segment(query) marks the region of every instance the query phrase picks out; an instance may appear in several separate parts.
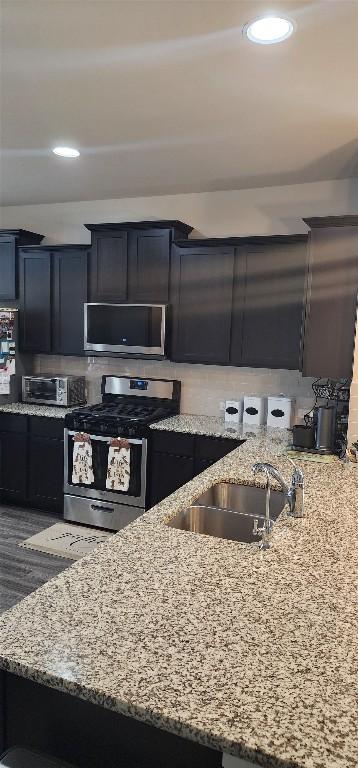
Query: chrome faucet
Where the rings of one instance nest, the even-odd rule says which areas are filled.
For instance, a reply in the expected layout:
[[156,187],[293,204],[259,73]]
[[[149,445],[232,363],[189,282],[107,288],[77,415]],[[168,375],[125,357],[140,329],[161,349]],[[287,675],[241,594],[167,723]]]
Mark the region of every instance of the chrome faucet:
[[255,475],[262,472],[266,474],[266,478],[270,476],[280,484],[283,492],[286,497],[289,507],[290,514],[295,517],[300,518],[304,517],[304,476],[302,471],[297,467],[290,457],[289,460],[294,467],[290,487],[286,482],[280,472],[271,463],[258,462],[254,464],[252,468]]
[[270,474],[269,467],[272,465],[261,463],[253,464],[254,475],[257,472],[262,472],[266,474],[266,496],[265,519],[262,527],[258,528],[258,520],[254,519],[253,535],[261,535],[261,540],[259,545],[260,549],[268,549],[270,545],[270,536],[273,526],[273,522],[270,517],[270,497],[271,493],[270,478]]

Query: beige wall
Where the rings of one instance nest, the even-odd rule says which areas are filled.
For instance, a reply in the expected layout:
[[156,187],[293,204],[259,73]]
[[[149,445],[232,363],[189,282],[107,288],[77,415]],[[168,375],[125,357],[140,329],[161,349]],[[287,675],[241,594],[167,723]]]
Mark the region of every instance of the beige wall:
[[86,243],[90,241],[90,233],[83,227],[83,223],[154,219],[179,219],[193,226],[198,234],[205,236],[218,236],[292,233],[308,231],[302,220],[302,216],[313,216],[358,213],[358,179],[352,180],[328,181],[297,185],[244,190],[104,200],[29,206],[11,206],[0,209],[0,226],[24,228],[46,235],[46,242]]

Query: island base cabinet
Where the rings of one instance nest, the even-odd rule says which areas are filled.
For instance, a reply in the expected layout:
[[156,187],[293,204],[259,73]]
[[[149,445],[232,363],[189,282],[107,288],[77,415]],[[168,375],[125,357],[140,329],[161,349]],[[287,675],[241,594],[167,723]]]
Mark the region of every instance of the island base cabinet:
[[106,709],[99,705],[84,701],[72,695],[52,689],[13,674],[4,672],[3,700],[0,704],[0,714],[2,708],[3,735],[3,750],[19,746],[48,754],[73,764],[79,768],[221,768],[221,753],[155,727]]

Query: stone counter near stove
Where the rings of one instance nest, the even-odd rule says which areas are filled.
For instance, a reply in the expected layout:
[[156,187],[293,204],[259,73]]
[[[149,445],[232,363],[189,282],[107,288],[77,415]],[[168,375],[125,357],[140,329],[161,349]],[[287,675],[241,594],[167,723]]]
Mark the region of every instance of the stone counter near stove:
[[355,768],[358,763],[357,709],[358,659],[357,572],[358,469],[338,461],[328,465],[297,461],[306,476],[306,518],[293,520],[284,511],[274,526],[271,549],[262,553],[256,544],[248,545],[170,528],[164,522],[191,503],[213,484],[224,481],[263,485],[265,479],[252,476],[253,461],[271,461],[288,478],[292,469],[285,454],[289,433],[260,428],[239,447],[98,548],[38,590],[0,618],[0,666],[11,673],[135,719],[206,746],[245,759],[266,768]]
[[18,402],[13,403],[8,403],[0,406],[0,412],[32,416],[37,416],[51,418],[65,418],[66,414],[70,413],[76,408],[81,406],[75,406],[70,408],[46,405],[34,404]]
[[239,425],[238,429],[232,428],[225,424],[223,419],[210,416],[206,416],[191,414],[179,414],[154,423],[149,426],[151,430],[161,430],[174,432],[212,437],[217,437],[237,439],[245,439],[246,432],[254,436],[256,428],[251,429],[249,425]]

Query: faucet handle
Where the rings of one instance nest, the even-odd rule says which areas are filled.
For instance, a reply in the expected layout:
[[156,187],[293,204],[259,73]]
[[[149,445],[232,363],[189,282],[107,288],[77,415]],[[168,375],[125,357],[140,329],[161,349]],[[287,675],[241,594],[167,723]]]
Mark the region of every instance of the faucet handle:
[[292,476],[292,480],[291,482],[293,487],[297,487],[299,485],[303,486],[304,482],[304,474],[302,470],[300,469],[290,457],[288,457],[288,459],[292,465],[294,469]]

